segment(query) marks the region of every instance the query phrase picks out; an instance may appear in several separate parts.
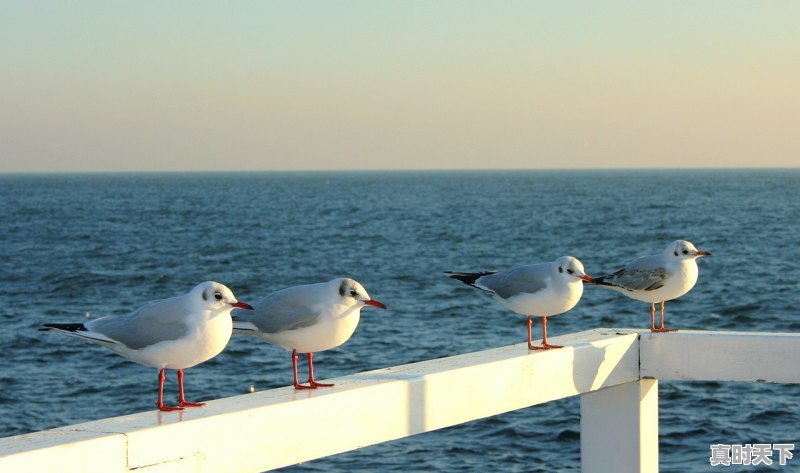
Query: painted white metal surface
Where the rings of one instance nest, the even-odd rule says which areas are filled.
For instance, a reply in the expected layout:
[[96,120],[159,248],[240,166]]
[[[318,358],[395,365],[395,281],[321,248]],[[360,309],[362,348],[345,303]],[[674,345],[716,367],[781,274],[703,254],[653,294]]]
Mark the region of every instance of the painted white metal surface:
[[126,441],[125,434],[103,433],[56,429],[0,439],[0,471],[5,472],[102,472],[116,473],[127,472]]
[[93,445],[71,444],[84,436],[97,436],[106,443],[121,438],[127,441],[102,447],[109,463],[99,468],[83,460],[79,454],[58,471],[69,471],[69,464],[79,471],[120,471],[120,460],[128,468],[143,472],[156,471],[262,471],[437,429],[639,379],[637,334],[601,329],[559,337],[553,337],[553,342],[568,345],[563,349],[529,353],[526,344],[522,344],[356,374],[337,379],[335,388],[299,392],[289,387],[212,401],[205,408],[163,413],[153,411],[77,425],[0,440],[0,471],[15,471],[19,465],[25,465],[24,471],[45,471],[53,455],[45,455],[40,446],[93,451]]
[[657,433],[657,382],[653,378],[672,380],[690,379],[783,382],[800,383],[800,370],[793,368],[800,359],[800,334],[719,333],[685,331],[661,334],[632,330],[598,329],[554,338],[554,342],[568,346],[563,349],[529,353],[526,344],[522,344],[366,372],[335,379],[337,387],[312,391],[296,391],[290,387],[211,401],[204,408],[175,412],[152,411],[65,427],[0,440],[0,472],[39,471],[165,472],[262,471],[318,458],[575,395],[581,395],[582,465],[586,473],[610,471],[658,471]]
[[796,368],[800,360],[800,333],[717,332],[682,330],[669,333],[652,333],[648,331],[641,334],[641,377],[668,380],[742,381],[753,382],[800,383],[800,369]]
[[607,388],[581,395],[581,469],[583,473],[610,473],[631,472],[654,473],[658,471],[658,381],[654,379],[643,379],[638,381]]

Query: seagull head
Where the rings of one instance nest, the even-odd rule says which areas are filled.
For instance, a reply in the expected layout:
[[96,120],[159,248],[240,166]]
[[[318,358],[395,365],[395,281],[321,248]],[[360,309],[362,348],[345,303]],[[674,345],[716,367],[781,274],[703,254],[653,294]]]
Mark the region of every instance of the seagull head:
[[571,256],[563,256],[554,261],[557,265],[559,274],[568,279],[576,278],[588,282],[593,282],[592,278],[588,275],[585,272],[583,264],[576,258]]
[[387,308],[384,304],[370,297],[362,285],[358,282],[349,278],[342,278],[337,280],[338,284],[338,291],[339,295],[343,300],[343,304],[350,306],[358,305],[360,307],[367,305],[383,309]]
[[710,252],[699,250],[690,242],[685,240],[677,240],[668,245],[665,251],[665,255],[669,258],[676,258],[682,260],[692,260],[704,256],[711,256]]
[[207,281],[200,284],[193,289],[191,293],[195,301],[204,307],[215,312],[219,311],[230,310],[236,308],[248,310],[253,310],[253,307],[246,303],[238,301],[230,289],[224,285],[213,281]]

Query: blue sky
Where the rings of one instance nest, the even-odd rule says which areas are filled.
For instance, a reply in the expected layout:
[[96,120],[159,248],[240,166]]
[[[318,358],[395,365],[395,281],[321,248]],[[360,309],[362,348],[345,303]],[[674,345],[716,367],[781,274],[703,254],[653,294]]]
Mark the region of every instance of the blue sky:
[[0,1],[0,89],[0,172],[342,169],[397,169],[707,167],[797,167],[800,158],[800,36],[797,32],[800,3],[785,1],[630,2],[400,1],[184,2]]

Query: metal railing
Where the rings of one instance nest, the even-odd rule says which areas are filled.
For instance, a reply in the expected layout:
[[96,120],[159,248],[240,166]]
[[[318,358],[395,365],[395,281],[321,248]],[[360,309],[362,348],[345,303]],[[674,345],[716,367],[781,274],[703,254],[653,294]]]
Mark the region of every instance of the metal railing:
[[211,401],[203,408],[176,412],[150,411],[0,439],[0,471],[61,471],[136,472],[205,471],[248,472],[269,470],[475,420],[571,396],[581,395],[581,463],[584,473],[658,471],[658,380],[746,381],[800,383],[800,370],[785,368],[800,361],[800,334],[687,331],[659,334],[629,329],[597,329],[553,338],[563,349],[529,353],[526,343],[355,374],[335,379],[335,388],[301,391],[288,387]]

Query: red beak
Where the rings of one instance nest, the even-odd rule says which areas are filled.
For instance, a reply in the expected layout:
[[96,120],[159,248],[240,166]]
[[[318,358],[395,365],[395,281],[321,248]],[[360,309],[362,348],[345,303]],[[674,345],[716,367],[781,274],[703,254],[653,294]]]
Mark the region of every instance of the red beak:
[[231,304],[231,306],[237,308],[247,310],[254,310],[254,308],[250,305],[244,302],[238,301],[236,302]]
[[588,283],[592,283],[594,282],[592,278],[588,275],[583,275],[585,276],[581,277],[582,280],[588,282]]
[[367,305],[382,309],[387,309],[387,307],[382,303],[374,299],[371,299],[364,302],[366,306]]
[[701,251],[703,250],[699,251],[696,254],[697,257],[707,256],[711,256],[711,253],[706,251]]

